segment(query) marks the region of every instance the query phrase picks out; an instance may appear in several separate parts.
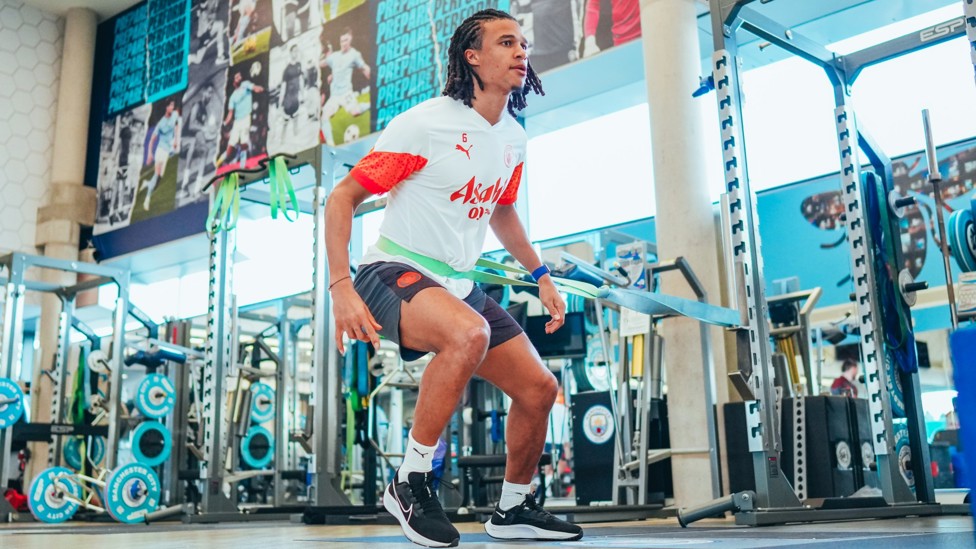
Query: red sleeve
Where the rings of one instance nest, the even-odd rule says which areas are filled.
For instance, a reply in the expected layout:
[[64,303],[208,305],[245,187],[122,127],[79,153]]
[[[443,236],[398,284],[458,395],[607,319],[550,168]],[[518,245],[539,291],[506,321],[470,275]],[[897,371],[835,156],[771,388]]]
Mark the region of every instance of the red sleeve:
[[422,156],[405,153],[383,152],[372,151],[357,163],[349,174],[366,189],[374,194],[381,194],[387,192],[400,182],[406,179],[413,173],[423,168],[427,164],[428,160]]
[[600,10],[600,0],[587,0],[586,9],[584,19],[584,37],[595,36],[599,22]]
[[503,194],[498,200],[498,204],[505,205],[509,205],[514,204],[517,198],[524,163],[519,163],[515,168]]

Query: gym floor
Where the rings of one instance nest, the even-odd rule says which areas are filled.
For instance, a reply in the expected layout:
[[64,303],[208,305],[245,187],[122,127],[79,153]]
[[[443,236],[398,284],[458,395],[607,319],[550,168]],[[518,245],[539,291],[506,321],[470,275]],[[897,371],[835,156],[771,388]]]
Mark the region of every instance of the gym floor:
[[[587,524],[585,538],[576,542],[506,542],[491,540],[478,523],[459,524],[462,547],[494,549],[517,547],[685,548],[734,549],[785,547],[822,547],[841,543],[861,549],[976,548],[973,518],[968,516],[949,516],[761,527],[737,527],[732,520],[703,520],[687,529],[680,528],[675,519],[619,523]],[[307,547],[373,549],[417,548],[403,537],[398,527],[385,525],[309,526],[278,522],[256,523],[226,523],[213,525],[166,523],[124,526],[116,524],[75,522],[69,525],[11,524],[0,525],[0,548],[47,549],[60,546],[66,549],[96,548],[100,549],[173,547],[211,549],[218,547],[249,548]]]

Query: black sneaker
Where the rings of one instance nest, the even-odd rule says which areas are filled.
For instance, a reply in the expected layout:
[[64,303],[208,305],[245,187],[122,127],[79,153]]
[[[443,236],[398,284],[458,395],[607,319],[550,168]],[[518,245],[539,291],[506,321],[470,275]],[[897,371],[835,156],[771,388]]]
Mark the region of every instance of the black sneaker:
[[398,520],[405,535],[411,542],[428,547],[453,547],[459,544],[459,533],[446,516],[436,495],[432,488],[433,477],[431,473],[410,472],[408,476],[408,482],[397,482],[395,477],[385,490],[383,501],[385,509]]
[[578,526],[557,518],[539,505],[532,494],[528,494],[522,504],[503,512],[497,505],[491,519],[484,525],[489,536],[499,539],[561,540],[581,540],[584,531]]

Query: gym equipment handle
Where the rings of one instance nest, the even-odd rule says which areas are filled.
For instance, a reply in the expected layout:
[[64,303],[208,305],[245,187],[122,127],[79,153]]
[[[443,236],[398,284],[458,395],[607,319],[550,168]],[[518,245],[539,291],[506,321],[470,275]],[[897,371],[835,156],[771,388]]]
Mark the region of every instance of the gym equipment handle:
[[688,525],[704,518],[719,516],[723,516],[727,512],[733,512],[748,511],[752,510],[756,495],[751,491],[744,491],[721,498],[717,499],[698,507],[690,509],[679,509],[677,517],[682,528],[687,528]]
[[911,283],[905,284],[904,289],[905,292],[916,292],[922,290],[928,289],[929,285],[926,281],[917,281]]
[[899,208],[910,206],[916,204],[916,198],[913,196],[907,196],[905,197],[899,198],[894,201],[894,205]]

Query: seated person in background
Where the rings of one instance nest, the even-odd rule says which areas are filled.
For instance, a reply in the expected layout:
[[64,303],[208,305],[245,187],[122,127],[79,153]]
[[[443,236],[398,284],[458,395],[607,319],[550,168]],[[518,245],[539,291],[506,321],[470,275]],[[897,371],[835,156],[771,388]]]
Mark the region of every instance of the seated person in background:
[[858,394],[858,390],[854,382],[858,375],[859,370],[859,366],[856,360],[849,358],[844,360],[841,369],[842,373],[833,382],[830,390],[832,395],[847,396],[857,398]]

